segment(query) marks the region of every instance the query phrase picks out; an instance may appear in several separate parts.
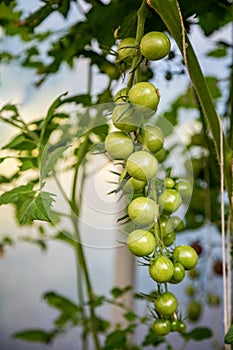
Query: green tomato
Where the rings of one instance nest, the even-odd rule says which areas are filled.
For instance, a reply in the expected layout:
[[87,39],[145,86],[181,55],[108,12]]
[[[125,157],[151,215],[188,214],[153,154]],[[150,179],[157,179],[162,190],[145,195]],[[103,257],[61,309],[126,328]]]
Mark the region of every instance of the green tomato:
[[137,54],[138,50],[137,47],[138,45],[136,39],[132,37],[130,37],[122,39],[118,46],[118,51],[117,49],[118,55],[118,59],[120,62],[123,61],[127,63],[131,63],[133,59]]
[[148,152],[144,151],[139,151],[132,153],[127,160],[126,165],[126,169],[129,174],[134,178],[143,181],[148,181],[155,177],[157,173],[158,169],[158,164],[157,160],[153,157],[153,155]]
[[161,162],[165,161],[166,157],[167,157],[166,152],[164,148],[161,148],[159,151],[154,154],[154,155],[158,161],[158,162],[163,163]]
[[127,239],[127,244],[128,248],[134,255],[142,257],[142,256],[146,256],[150,254],[154,251],[155,247],[155,239],[152,233],[148,231],[140,229],[139,229],[132,231],[129,235]]
[[174,266],[170,259],[168,257],[164,256],[160,256],[155,259],[156,260],[151,260],[151,262],[149,266],[149,273],[152,279],[159,283],[163,283],[168,282],[170,281],[174,273]]
[[166,293],[161,294],[156,298],[154,302],[155,310],[162,316],[169,316],[173,314],[177,309],[178,305],[178,303],[177,299],[173,293],[169,292],[164,292]]
[[174,249],[173,254],[173,261],[176,263],[180,263],[184,266],[185,270],[192,270],[197,264],[198,260],[198,256],[196,252],[192,247],[188,246],[178,246]]
[[112,121],[115,127],[120,130],[122,131],[129,132],[135,131],[142,125],[143,119],[142,114],[128,103],[127,102],[125,103],[118,103],[114,109],[113,108],[112,117]]
[[220,298],[217,294],[213,293],[208,293],[207,296],[207,302],[210,307],[217,307],[219,306],[221,301],[220,302]]
[[148,125],[141,129],[140,135],[137,138],[140,143],[147,147],[150,152],[155,153],[159,151],[162,148],[164,140],[164,136],[162,131],[159,127],[150,125]]
[[107,135],[105,139],[105,148],[108,153],[109,157],[113,159],[124,159],[128,158],[131,153],[132,153],[134,149],[134,145],[132,140],[128,134],[119,131],[115,131]]
[[171,178],[165,178],[164,183],[164,184],[166,188],[170,188],[170,189],[174,188],[175,184],[175,181]]
[[184,334],[186,331],[187,327],[185,323],[183,323],[185,322],[181,320],[177,320],[177,331],[180,333]]
[[176,238],[176,235],[174,231],[172,231],[169,233],[162,239],[164,244],[166,244],[164,245],[168,247],[171,246],[173,244]]
[[156,111],[157,109],[158,103],[159,105],[160,95],[158,89],[152,84],[148,82],[139,82],[132,86],[130,90],[129,91],[129,101],[133,104],[142,106],[153,110]]
[[182,264],[178,263],[175,263],[174,266],[174,271],[173,276],[171,280],[169,282],[174,284],[179,283],[184,279],[185,275],[185,270]]
[[202,312],[202,306],[201,302],[200,302],[196,300],[192,300],[194,301],[190,301],[188,305],[187,312],[189,320],[195,322],[199,320],[201,316]]
[[144,181],[138,180],[132,177],[125,182],[125,183],[122,188],[122,190],[124,194],[135,193],[140,193],[144,188],[146,184],[146,182]]
[[153,32],[149,32],[142,37],[140,44],[140,50],[143,56],[149,60],[153,61],[155,60],[159,60],[163,58],[168,55],[171,45],[170,41],[166,34],[156,31],[151,31]]
[[170,327],[170,321],[166,319],[156,319],[153,324],[152,329],[155,335],[158,336],[165,336],[170,333],[171,328]]
[[158,202],[160,206],[163,211],[170,214],[170,213],[174,212],[179,208],[182,203],[182,199],[180,195],[176,190],[172,189],[165,189],[164,192],[161,193],[158,198]]
[[116,103],[120,103],[127,102],[128,100],[127,88],[122,88],[122,89],[118,91],[114,97],[114,102]]
[[181,197],[185,199],[186,198],[190,198],[192,195],[192,189],[193,191],[191,184],[187,180],[183,179],[178,179],[175,184],[175,189],[180,193]]
[[129,218],[139,227],[146,227],[150,228],[154,223],[157,219],[159,214],[158,207],[157,203],[151,199],[149,198],[143,197],[139,197],[135,199],[129,204],[127,211]]
[[184,223],[181,218],[180,218],[177,216],[172,216],[168,219],[167,228],[168,232],[171,232],[169,231],[174,230],[175,232],[179,232],[183,230],[184,230]]

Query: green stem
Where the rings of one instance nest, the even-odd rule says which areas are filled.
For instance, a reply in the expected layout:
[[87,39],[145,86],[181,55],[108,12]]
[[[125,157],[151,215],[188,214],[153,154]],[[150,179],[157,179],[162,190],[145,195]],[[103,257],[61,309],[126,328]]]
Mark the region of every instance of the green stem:
[[[197,95],[209,128],[212,134],[218,160],[220,162],[221,147],[220,144],[220,134],[222,131],[218,115],[216,111],[210,94],[196,55],[187,35],[184,31],[184,28],[179,6],[177,0],[147,0],[148,5],[152,7],[160,16],[175,40],[183,56],[189,72],[190,77]],[[232,150],[229,147],[225,137],[224,138],[223,142],[224,144],[225,170],[225,177],[226,187],[229,197],[231,192],[232,184],[232,180],[230,168],[231,161],[233,154]]]
[[[137,25],[136,37],[136,41],[138,45],[138,47],[141,40],[141,39],[144,34],[145,20],[146,20],[147,8],[146,0],[143,0],[141,5],[137,13],[138,18]],[[141,55],[139,51],[139,55],[135,56],[132,63],[131,70],[127,86],[128,91],[132,86],[134,82],[135,74],[138,69],[140,69],[139,65],[140,65],[141,60],[142,56]]]

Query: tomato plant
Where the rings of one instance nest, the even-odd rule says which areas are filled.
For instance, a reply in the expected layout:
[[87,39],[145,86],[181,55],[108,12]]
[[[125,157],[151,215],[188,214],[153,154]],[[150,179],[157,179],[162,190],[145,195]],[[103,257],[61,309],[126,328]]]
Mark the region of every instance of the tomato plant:
[[160,256],[153,260],[152,260],[149,266],[149,273],[152,279],[159,283],[164,283],[169,281],[172,279],[174,272],[174,266],[172,262],[168,257],[164,256]]
[[157,219],[159,213],[158,209],[158,205],[151,199],[144,197],[140,197],[135,199],[129,204],[127,211],[129,217],[134,223],[140,227],[151,227]]
[[168,335],[171,329],[169,320],[165,319],[156,319],[153,324],[152,328],[154,333],[158,336],[163,336]]
[[162,147],[164,142],[164,136],[162,131],[159,127],[151,125],[147,125],[142,128],[139,136],[138,137],[139,142],[143,144],[143,146],[147,147],[147,148],[150,152],[155,153],[159,151]]
[[158,202],[160,206],[161,210],[167,213],[172,213],[176,211],[180,206],[182,203],[182,199],[178,191],[177,191],[173,189],[167,189],[159,195]]
[[111,133],[106,136],[105,143],[105,148],[108,153],[109,157],[113,159],[123,159],[128,158],[131,153],[133,152],[134,148],[133,142],[132,141],[130,137],[126,134],[125,133],[116,131]]
[[192,270],[197,264],[198,260],[198,256],[196,252],[192,247],[188,246],[178,246],[174,249],[173,254],[173,259],[174,261],[182,264],[186,270]]
[[135,38],[129,37],[121,40],[118,46],[118,51],[117,49],[118,57],[119,61],[123,61],[127,63],[131,63],[135,55],[137,55],[137,42]]

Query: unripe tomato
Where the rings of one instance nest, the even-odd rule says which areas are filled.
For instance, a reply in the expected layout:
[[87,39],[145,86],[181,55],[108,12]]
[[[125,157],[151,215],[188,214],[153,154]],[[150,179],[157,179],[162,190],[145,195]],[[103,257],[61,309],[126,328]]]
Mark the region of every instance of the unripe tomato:
[[166,319],[156,319],[153,324],[152,329],[156,336],[164,336],[170,333],[170,321]]
[[185,292],[189,297],[193,297],[196,293],[196,289],[195,288],[192,284],[188,284],[185,288]]
[[178,305],[178,303],[177,299],[173,293],[169,292],[165,292],[157,297],[154,302],[155,310],[162,316],[169,316],[174,313],[177,309]]
[[182,264],[184,266],[185,270],[190,270],[194,268],[197,264],[198,260],[198,256],[196,252],[192,247],[188,246],[178,246],[174,249],[173,254],[173,260],[175,263],[178,262]]
[[180,333],[184,334],[186,331],[187,327],[185,323],[183,323],[185,322],[181,320],[177,320],[177,331]]
[[162,210],[167,213],[171,213],[176,211],[180,206],[182,203],[182,199],[180,195],[176,190],[172,189],[165,189],[165,191],[161,193],[159,197],[158,198],[158,202]]
[[173,231],[169,232],[166,236],[164,236],[162,240],[165,245],[165,246],[169,247],[170,246],[174,243],[176,236],[175,232]]
[[159,127],[150,125],[146,125],[145,127],[141,129],[140,134],[137,139],[138,139],[138,141],[148,148],[152,153],[156,153],[157,152],[162,148],[164,140],[164,136],[162,131]]
[[138,180],[132,177],[125,182],[125,183],[122,188],[122,190],[124,194],[135,193],[140,193],[144,188],[146,184],[146,182],[144,181]]
[[178,263],[175,263],[174,266],[174,271],[172,279],[168,282],[170,282],[175,284],[180,282],[184,279],[185,275],[185,270],[182,264]]
[[120,103],[127,102],[128,100],[127,88],[122,88],[122,89],[118,91],[114,97],[114,102],[116,103]]
[[139,151],[132,153],[127,160],[126,165],[126,169],[129,174],[136,179],[143,181],[148,181],[155,177],[156,174],[158,170],[158,163],[156,159],[149,152],[143,151]]
[[207,302],[209,306],[214,307],[218,307],[220,304],[220,298],[217,294],[213,293],[208,293],[207,296]]
[[183,230],[184,228],[184,223],[181,218],[180,218],[177,216],[171,216],[168,221],[167,226],[167,228],[168,232],[172,230],[176,231],[174,232],[179,232]]
[[200,319],[202,312],[202,305],[199,301],[195,300],[194,301],[190,301],[190,304],[189,302],[187,312],[189,320],[193,321],[194,322]]
[[161,162],[165,161],[166,157],[167,157],[166,152],[164,148],[161,148],[159,151],[154,154],[154,155],[158,161],[158,162],[163,163]]
[[133,152],[134,148],[133,142],[131,138],[125,133],[119,131],[115,131],[107,135],[105,139],[105,148],[108,153],[109,157],[113,159],[124,159],[128,158],[131,153]]
[[190,198],[192,194],[192,189],[193,191],[191,184],[187,180],[183,179],[178,179],[175,184],[175,188],[180,194],[182,198]]
[[172,189],[175,185],[175,181],[171,178],[165,178],[164,183],[165,187],[168,188]]
[[127,102],[125,103],[121,103],[117,104],[112,113],[112,121],[115,127],[118,129],[126,132],[130,132],[135,131],[142,125],[143,119],[142,114],[128,103]]
[[142,257],[142,256],[146,256],[150,254],[154,251],[155,247],[155,239],[152,233],[148,231],[140,229],[136,230],[135,230],[130,233],[127,239],[127,245],[129,249],[134,255]]
[[158,89],[152,84],[148,82],[139,82],[132,86],[130,90],[129,91],[129,101],[133,104],[142,106],[156,111],[160,99],[160,95]]
[[121,40],[120,44],[119,42],[117,53],[118,51],[118,57],[119,61],[123,61],[127,63],[131,63],[135,55],[137,55],[137,44],[138,46],[136,39],[132,37],[128,37]]
[[164,283],[170,281],[174,273],[174,268],[173,264],[170,259],[165,256],[160,256],[153,260],[152,260],[149,266],[149,273],[152,279],[159,283]]
[[166,34],[157,31],[153,31],[144,35],[141,40],[140,45],[140,50],[143,56],[149,60],[154,61],[154,60],[158,60],[164,58],[169,53],[171,45],[170,41]]
[[144,197],[140,197],[135,199],[129,204],[127,211],[129,218],[139,227],[151,227],[157,219],[159,214],[158,207],[157,203],[151,199],[149,198]]

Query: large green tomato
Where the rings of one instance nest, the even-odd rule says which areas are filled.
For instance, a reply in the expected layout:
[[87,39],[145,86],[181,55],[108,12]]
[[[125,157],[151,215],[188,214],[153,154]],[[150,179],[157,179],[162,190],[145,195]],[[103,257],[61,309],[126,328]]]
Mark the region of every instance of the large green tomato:
[[144,188],[146,184],[146,182],[144,181],[138,180],[132,177],[125,181],[125,182],[122,188],[122,190],[124,194],[135,193],[141,193]]
[[182,245],[176,247],[173,252],[173,261],[176,263],[180,263],[184,266],[185,270],[192,270],[197,264],[198,260],[198,256],[196,252],[192,247],[188,246],[182,246]]
[[140,229],[139,229],[132,231],[129,235],[127,239],[127,245],[129,249],[134,255],[142,257],[142,256],[146,256],[150,254],[154,251],[155,247],[155,239],[152,233],[148,231]]
[[151,199],[149,198],[143,197],[139,197],[135,199],[129,204],[127,211],[129,218],[139,227],[144,227],[148,228],[152,227],[152,226],[157,219],[159,214],[158,207],[157,203]]
[[168,55],[171,45],[170,41],[166,34],[156,31],[151,31],[153,32],[149,32],[142,37],[140,44],[140,50],[143,56],[149,60],[153,60],[152,61],[161,59]]
[[122,39],[118,46],[118,57],[119,61],[123,61],[127,63],[131,63],[133,59],[137,54],[138,49],[137,48],[138,45],[136,39],[132,37],[130,37]]
[[148,181],[155,177],[157,173],[158,169],[158,163],[154,156],[148,152],[144,151],[139,151],[132,153],[127,160],[126,165],[126,169],[129,174],[134,178],[143,181]]
[[173,189],[165,189],[164,192],[161,193],[158,198],[158,202],[160,206],[163,211],[170,214],[170,213],[174,212],[179,208],[182,203],[182,199],[178,191],[177,191]]
[[152,329],[156,336],[164,336],[170,333],[171,328],[170,327],[170,321],[166,319],[156,319],[153,324],[152,327]]
[[140,111],[136,109],[128,103],[127,102],[125,103],[118,103],[114,109],[113,108],[112,117],[112,121],[115,127],[120,130],[122,131],[129,132],[135,131],[142,125],[143,119],[142,115]]
[[105,139],[105,148],[108,153],[109,157],[113,159],[124,159],[128,158],[131,153],[133,152],[134,148],[133,142],[129,135],[125,133],[119,131],[115,131],[107,135]]
[[158,103],[159,105],[160,95],[158,89],[152,84],[148,82],[139,82],[132,86],[130,90],[129,91],[129,101],[133,104],[142,106],[153,110],[156,111],[157,109]]
[[159,283],[162,283],[169,282],[173,276],[174,272],[174,268],[173,264],[169,258],[165,256],[160,256],[153,260],[152,260],[149,266],[149,273],[152,279]]
[[175,184],[175,188],[180,194],[182,198],[190,198],[192,194],[192,189],[193,191],[191,184],[187,180],[183,179],[178,179]]
[[156,153],[157,152],[162,148],[164,141],[164,136],[162,131],[159,127],[150,125],[146,125],[145,127],[141,129],[140,134],[137,139],[138,139],[138,141],[148,148],[152,153]]
[[154,302],[155,310],[162,316],[169,316],[174,313],[177,309],[178,305],[178,303],[177,299],[173,293],[169,292],[166,292],[162,294],[158,295]]

